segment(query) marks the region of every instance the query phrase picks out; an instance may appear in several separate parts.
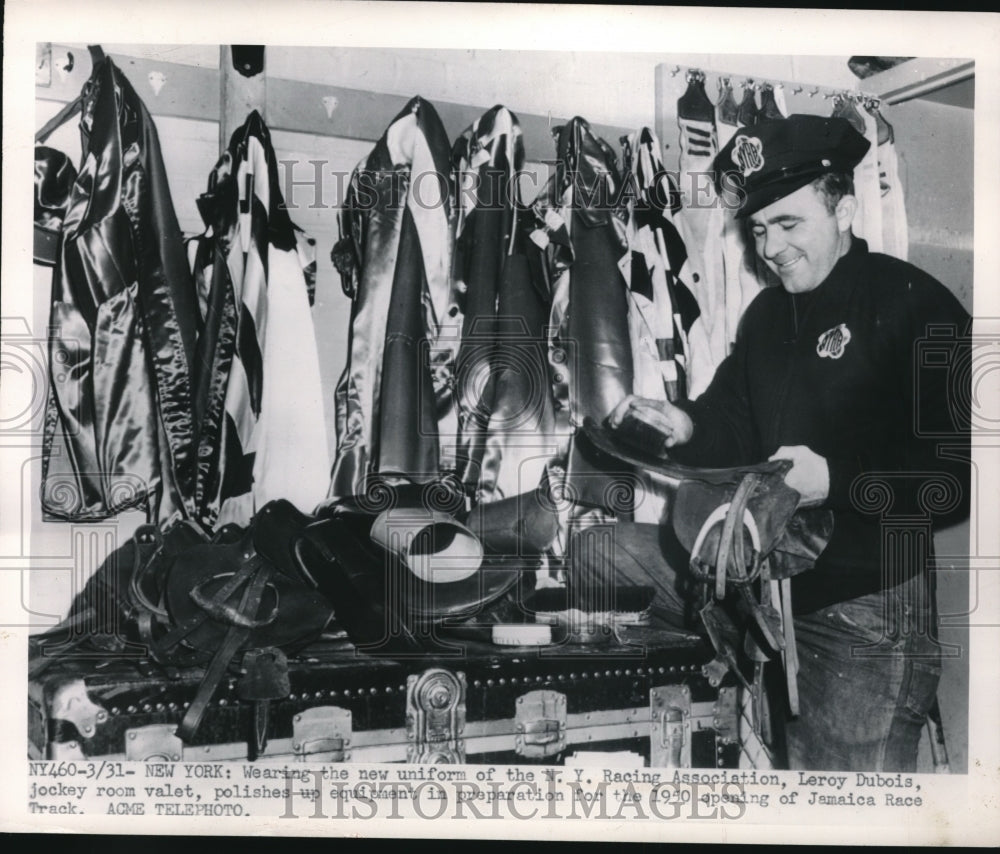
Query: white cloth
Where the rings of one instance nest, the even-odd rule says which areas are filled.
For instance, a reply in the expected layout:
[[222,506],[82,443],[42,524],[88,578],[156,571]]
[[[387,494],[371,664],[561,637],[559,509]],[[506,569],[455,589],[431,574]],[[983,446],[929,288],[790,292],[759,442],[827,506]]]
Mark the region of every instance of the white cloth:
[[879,143],[877,153],[880,183],[883,243],[882,251],[906,261],[908,253],[908,225],[903,188],[899,172],[899,161],[891,129],[886,126],[883,141]]

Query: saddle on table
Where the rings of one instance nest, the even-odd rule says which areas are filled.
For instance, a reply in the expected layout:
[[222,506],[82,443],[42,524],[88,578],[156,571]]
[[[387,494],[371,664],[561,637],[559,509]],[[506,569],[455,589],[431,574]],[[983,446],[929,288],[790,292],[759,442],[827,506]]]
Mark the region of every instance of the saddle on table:
[[580,430],[594,453],[660,475],[673,490],[669,513],[671,525],[679,543],[689,554],[691,571],[711,593],[699,616],[721,660],[750,688],[738,666],[734,645],[729,639],[731,622],[719,605],[731,591],[736,592],[751,621],[744,645],[758,672],[769,656],[758,640],[784,659],[791,709],[797,712],[796,665],[789,578],[812,567],[832,535],[833,515],[828,509],[800,507],[800,494],[784,482],[792,462],[783,459],[731,468],[704,468],[681,465],[645,448],[661,449],[664,443],[647,434],[656,430],[644,423],[627,424],[622,431],[613,431],[587,419]]

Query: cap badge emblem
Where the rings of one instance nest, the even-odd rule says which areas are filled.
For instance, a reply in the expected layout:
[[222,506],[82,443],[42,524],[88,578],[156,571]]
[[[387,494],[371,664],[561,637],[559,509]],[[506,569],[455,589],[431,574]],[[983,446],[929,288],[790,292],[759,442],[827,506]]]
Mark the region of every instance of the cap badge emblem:
[[842,356],[846,346],[851,341],[851,333],[848,327],[842,323],[836,327],[828,330],[819,336],[817,346],[817,354],[821,357],[828,357],[834,359],[838,359]]
[[735,140],[731,157],[733,161],[740,169],[745,178],[762,169],[764,165],[763,146],[760,138],[738,135]]

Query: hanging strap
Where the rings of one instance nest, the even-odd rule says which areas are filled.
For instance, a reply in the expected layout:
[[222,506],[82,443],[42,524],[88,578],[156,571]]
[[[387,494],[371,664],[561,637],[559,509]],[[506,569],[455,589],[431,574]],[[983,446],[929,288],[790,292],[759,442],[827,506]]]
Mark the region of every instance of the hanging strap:
[[47,140],[52,133],[81,111],[83,100],[82,92],[79,96],[68,104],[42,127],[35,135],[35,144],[43,144]]
[[[249,639],[252,630],[248,627],[233,625],[228,630],[218,650],[208,667],[196,694],[175,734],[185,742],[189,742],[195,733],[208,706],[230,663],[244,643]],[[255,614],[261,602],[271,571],[270,564],[255,563],[256,572],[244,592],[239,609],[241,613],[248,615]]]

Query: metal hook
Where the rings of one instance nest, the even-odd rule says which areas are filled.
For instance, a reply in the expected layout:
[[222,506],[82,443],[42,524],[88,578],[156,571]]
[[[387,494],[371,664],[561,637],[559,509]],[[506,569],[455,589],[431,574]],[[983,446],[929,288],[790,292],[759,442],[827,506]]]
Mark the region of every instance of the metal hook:
[[681,67],[677,64],[670,72],[671,76],[676,77],[679,72],[681,71]]
[[796,95],[800,94],[804,91],[802,86],[797,86],[792,89],[792,94]]

